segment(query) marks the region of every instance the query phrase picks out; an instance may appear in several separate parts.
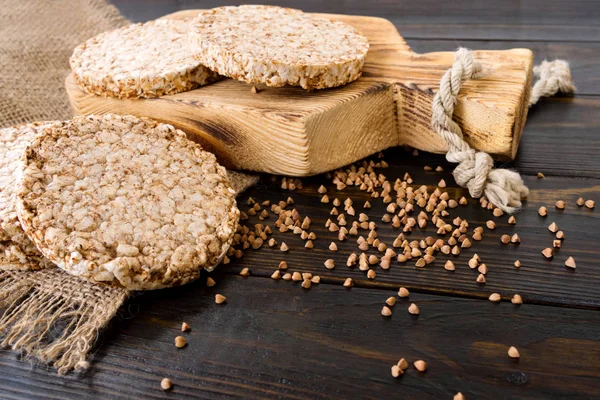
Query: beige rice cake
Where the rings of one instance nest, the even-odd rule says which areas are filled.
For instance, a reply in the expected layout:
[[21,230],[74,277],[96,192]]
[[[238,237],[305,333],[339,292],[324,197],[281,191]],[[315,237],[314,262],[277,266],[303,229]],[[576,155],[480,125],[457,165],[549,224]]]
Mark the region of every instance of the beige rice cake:
[[195,56],[202,64],[223,75],[252,84],[263,84],[276,87],[287,85],[300,86],[306,89],[320,89],[340,86],[356,80],[360,77],[369,46],[367,38],[345,23],[312,16],[299,10],[272,6],[245,5],[240,7],[229,6],[203,11],[191,22],[190,37],[190,48]]
[[82,90],[95,95],[123,98],[150,98],[187,91],[217,80],[219,75],[201,65],[190,53],[188,43],[189,22],[182,20],[157,20],[142,24],[135,24],[101,34],[76,47],[70,59],[70,65],[75,79]]
[[15,197],[20,171],[20,160],[26,147],[43,128],[51,126],[52,123],[44,122],[0,129],[0,270],[38,270],[52,265],[48,260],[44,258],[34,244],[25,234],[18,219],[16,210]]
[[237,227],[239,212],[225,169],[216,162],[215,156],[188,139],[182,131],[146,118],[108,114],[103,116],[77,117],[45,131],[24,152],[22,183],[17,195],[17,211],[25,231],[45,256],[66,271],[92,281],[117,284],[132,290],[148,290],[180,285],[198,278],[202,268],[212,269],[218,264],[230,246]]

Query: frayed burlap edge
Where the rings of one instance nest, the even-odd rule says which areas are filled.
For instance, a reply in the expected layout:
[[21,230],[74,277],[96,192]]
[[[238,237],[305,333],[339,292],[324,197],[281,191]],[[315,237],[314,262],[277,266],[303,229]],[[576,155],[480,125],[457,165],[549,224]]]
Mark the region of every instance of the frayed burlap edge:
[[60,375],[74,369],[78,371],[87,369],[89,365],[86,359],[101,329],[105,327],[114,316],[127,297],[129,292],[125,289],[89,283],[57,269],[47,269],[39,272],[24,272],[4,271],[0,272],[0,307],[7,307],[0,321],[0,335],[3,339],[1,345],[22,352],[25,357],[34,357],[45,363],[52,364]]

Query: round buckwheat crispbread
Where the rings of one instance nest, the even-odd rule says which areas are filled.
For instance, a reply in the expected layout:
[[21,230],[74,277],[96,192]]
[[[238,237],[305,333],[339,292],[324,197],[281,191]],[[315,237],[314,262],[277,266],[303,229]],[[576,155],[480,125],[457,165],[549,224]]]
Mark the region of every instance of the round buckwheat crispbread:
[[110,115],[78,117],[42,132],[24,152],[21,188],[17,194],[17,212],[25,231],[45,256],[67,272],[98,282],[114,283],[133,290],[148,290],[185,284],[199,277],[202,268],[213,269],[228,250],[237,226],[239,212],[225,169],[216,162],[215,156],[188,139],[183,132],[149,119]]
[[203,11],[191,22],[190,37],[190,47],[195,56],[202,64],[223,75],[253,84],[263,83],[269,86],[300,86],[306,89],[320,89],[340,86],[353,81],[360,77],[369,46],[367,38],[345,23],[312,16],[299,10],[272,6],[247,5],[237,7],[229,6]]
[[44,128],[51,126],[52,122],[43,122],[0,129],[0,270],[37,270],[52,265],[48,260],[44,258],[31,240],[25,235],[17,216],[15,198],[20,172],[20,160],[25,149],[38,133]]
[[71,69],[78,84],[84,91],[92,94],[122,98],[150,98],[187,91],[212,82],[218,79],[218,75],[204,66],[190,54],[188,42],[189,23],[183,20],[157,20],[142,24],[136,24],[100,34],[75,48],[70,60]]

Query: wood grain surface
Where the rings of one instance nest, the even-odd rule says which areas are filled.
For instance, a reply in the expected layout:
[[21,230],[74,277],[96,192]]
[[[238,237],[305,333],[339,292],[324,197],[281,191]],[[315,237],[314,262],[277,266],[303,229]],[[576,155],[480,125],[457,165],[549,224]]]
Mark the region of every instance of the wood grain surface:
[[[565,315],[555,308],[525,304],[520,306],[509,304],[415,293],[395,304],[391,318],[381,317],[380,310],[391,291],[320,284],[306,291],[296,283],[249,277],[216,276],[217,286],[208,289],[198,282],[181,289],[159,291],[132,299],[120,318],[105,335],[94,359],[94,366],[87,374],[57,378],[38,367],[15,361],[14,353],[0,352],[3,381],[2,398],[13,399],[42,396],[55,399],[76,398],[202,398],[371,399],[394,398],[449,399],[460,390],[468,399],[513,398],[525,399],[556,398],[584,399],[594,397],[600,390],[600,339],[597,334],[600,313],[583,310],[571,310]],[[192,327],[191,332],[184,334],[189,344],[179,351],[172,342],[184,320]],[[411,366],[401,378],[394,379],[389,368],[404,356]],[[427,373],[419,373],[411,365],[420,358],[428,363]],[[172,379],[173,389],[165,394],[159,386],[163,376]],[[519,360],[511,360],[506,353],[510,345],[517,347],[521,355]],[[421,308],[421,315],[411,317],[406,308],[413,302]],[[226,304],[215,305],[213,297],[216,292],[227,296]]]
[[[129,114],[152,117],[182,129],[192,138],[216,153],[222,163],[232,168],[297,176],[309,176],[343,166],[381,150],[398,145],[407,145],[431,152],[444,153],[447,147],[445,141],[431,129],[431,104],[441,77],[453,62],[454,52],[413,53],[390,21],[381,18],[319,13],[315,16],[340,20],[354,27],[368,38],[370,46],[361,78],[352,84],[330,90],[307,91],[300,88],[269,88],[260,86],[259,93],[251,93],[249,84],[227,79],[191,91],[153,99],[124,100],[87,94],[80,89],[71,74],[65,82],[73,110],[79,114],[108,113]],[[474,51],[474,57],[482,64],[484,73],[481,78],[465,82],[460,91],[454,115],[471,146],[503,159],[515,158],[526,117],[532,78],[533,56],[529,49],[517,48],[512,50]],[[199,10],[186,10],[163,17],[170,19],[186,19],[195,17]]]
[[[303,190],[284,191],[267,176],[239,201],[243,210],[247,198],[279,200],[292,196],[299,211],[311,216],[317,237],[314,250],[305,250],[296,234],[275,232],[274,236],[291,244],[288,254],[262,247],[216,269],[217,286],[207,289],[201,281],[178,289],[146,293],[132,298],[99,340],[89,373],[58,378],[52,369],[23,360],[8,350],[0,350],[1,398],[14,399],[252,398],[335,399],[390,398],[449,399],[460,390],[467,399],[593,399],[600,393],[600,263],[598,211],[579,208],[572,203],[580,196],[600,202],[600,91],[596,49],[600,44],[600,4],[594,1],[527,0],[516,2],[433,1],[303,1],[283,0],[268,3],[296,7],[309,11],[381,16],[393,20],[417,53],[451,51],[459,45],[488,50],[522,47],[533,49],[537,62],[558,57],[570,60],[579,93],[575,98],[546,99],[530,110],[517,159],[507,166],[522,172],[532,192],[514,226],[507,225],[507,216],[496,218],[473,202],[449,212],[467,218],[473,227],[492,218],[499,225],[457,258],[454,274],[444,270],[441,258],[423,270],[395,264],[387,271],[378,270],[375,281],[345,266],[345,255],[357,245],[346,241],[335,254],[326,249],[334,235],[323,229],[332,205],[321,205],[316,189],[322,183],[336,194],[329,178],[321,176],[303,180]],[[408,151],[396,149],[384,152],[391,167],[380,171],[392,178],[409,171],[416,184],[436,185],[440,178],[446,179],[450,195],[461,193],[450,176],[451,167],[440,155],[422,153],[416,158]],[[186,8],[207,8],[236,2],[209,0],[113,0],[128,18],[143,21]],[[306,291],[296,283],[272,280],[268,277],[282,259],[289,262],[289,271],[318,271],[323,282]],[[550,245],[552,235],[546,228],[554,220],[565,233],[565,241],[554,260],[546,261],[538,251]],[[426,360],[430,368],[422,375],[411,367],[401,379],[393,379],[389,368],[402,357]],[[475,282],[476,274],[465,265],[468,256],[477,252],[489,267],[487,284],[480,288]],[[379,314],[386,298],[395,294],[401,285],[411,288],[410,300],[399,300],[388,320]],[[177,350],[172,343],[183,320],[192,326],[186,349]],[[501,246],[498,237],[505,232],[519,232],[521,245]],[[389,239],[397,234],[392,227],[377,220],[379,236]],[[576,257],[577,269],[570,272],[561,263],[569,255]],[[508,346],[517,346],[522,357],[517,362],[507,357]],[[159,387],[162,377],[173,379],[173,391],[163,392]],[[364,193],[347,189],[339,194],[352,197],[358,205]],[[348,290],[340,285],[347,275],[357,279],[356,286]],[[507,301],[515,292],[523,296],[524,304],[516,307]],[[419,317],[411,317],[406,310],[411,301],[421,308]],[[383,212],[380,199],[367,214],[380,218]],[[485,298],[492,292],[501,293],[504,301],[496,305]],[[331,257],[339,261],[333,271],[325,270],[323,260]],[[229,299],[222,307],[214,304],[214,294],[222,293]],[[423,166],[443,165],[445,172],[424,172]],[[552,204],[560,198],[567,202],[565,211],[557,211]],[[541,204],[549,208],[549,216],[541,219],[536,210]],[[245,266],[252,271],[248,279],[236,275]],[[518,257],[524,265],[517,271],[510,262]],[[547,178],[535,179],[536,172],[543,172]],[[411,235],[426,236],[416,228]]]

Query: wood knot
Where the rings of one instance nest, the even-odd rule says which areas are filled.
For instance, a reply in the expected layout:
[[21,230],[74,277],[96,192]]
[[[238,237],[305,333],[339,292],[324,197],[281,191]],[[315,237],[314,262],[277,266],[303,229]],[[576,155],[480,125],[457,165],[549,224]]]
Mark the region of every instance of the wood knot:
[[513,372],[509,372],[506,376],[507,381],[512,384],[515,385],[525,385],[528,381],[528,376],[524,373],[519,371],[515,371]]

